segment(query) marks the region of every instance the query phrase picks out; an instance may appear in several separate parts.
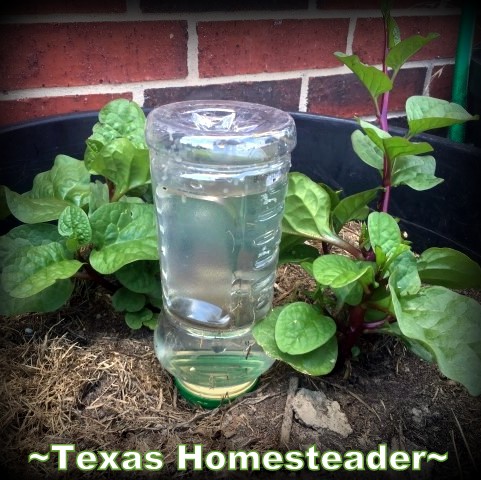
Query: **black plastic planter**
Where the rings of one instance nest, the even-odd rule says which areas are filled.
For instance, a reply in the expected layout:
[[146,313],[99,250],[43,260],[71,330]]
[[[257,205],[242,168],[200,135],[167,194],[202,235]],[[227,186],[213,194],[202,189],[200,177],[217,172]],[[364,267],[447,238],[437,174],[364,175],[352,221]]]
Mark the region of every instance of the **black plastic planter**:
[[[391,203],[391,213],[401,218],[403,227],[407,231],[416,251],[421,251],[431,246],[451,247],[461,250],[481,263],[481,210],[476,199],[481,179],[481,149],[471,146],[456,144],[439,137],[426,135],[422,138],[432,144],[437,162],[436,176],[446,179],[444,183],[428,191],[416,192],[406,187],[399,187],[393,191]],[[1,182],[19,193],[29,190],[36,174],[50,168],[57,154],[64,154],[81,159],[85,149],[85,139],[90,135],[92,127],[97,120],[97,111],[50,118],[13,126],[0,131],[0,146],[2,157],[0,170]],[[379,174],[360,160],[351,149],[350,134],[358,127],[354,121],[299,113],[293,113],[298,131],[298,144],[293,153],[292,169],[306,174],[316,181],[321,181],[335,188],[343,188],[347,195],[379,185]],[[5,233],[16,223],[11,217],[1,222],[1,234]]]

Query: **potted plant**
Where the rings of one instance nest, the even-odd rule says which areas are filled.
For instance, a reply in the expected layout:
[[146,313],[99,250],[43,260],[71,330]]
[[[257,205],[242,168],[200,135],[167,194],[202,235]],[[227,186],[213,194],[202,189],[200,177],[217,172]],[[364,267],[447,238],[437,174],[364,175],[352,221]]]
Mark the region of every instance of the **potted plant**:
[[[381,70],[362,64],[355,55],[336,54],[355,73],[367,88],[375,104],[379,125],[294,113],[298,129],[298,146],[294,154],[283,224],[284,235],[280,247],[280,262],[299,263],[317,282],[306,303],[297,301],[278,308],[255,326],[255,337],[266,352],[305,373],[319,375],[330,373],[336,364],[358,354],[357,343],[363,333],[383,333],[401,338],[412,351],[428,360],[436,361],[444,375],[462,383],[474,395],[481,394],[479,321],[481,308],[475,301],[452,290],[481,286],[481,269],[475,261],[452,247],[460,245],[462,250],[479,260],[479,233],[474,224],[479,215],[466,192],[472,184],[479,151],[418,135],[429,129],[474,119],[462,107],[427,97],[411,97],[406,106],[409,128],[405,131],[387,129],[388,98],[398,71],[407,59],[436,36],[414,36],[400,41],[398,29],[388,10],[383,11],[387,52]],[[161,302],[154,212],[151,198],[147,148],[144,139],[145,112],[132,101],[113,100],[100,111],[97,124],[92,113],[47,120],[4,130],[0,138],[9,156],[4,163],[4,194],[9,211],[21,223],[0,238],[2,273],[0,310],[3,315],[57,310],[72,294],[76,279],[90,279],[108,289],[115,309],[123,312],[130,328],[152,327]],[[351,219],[361,222],[359,244],[347,243],[338,233]],[[438,194],[442,180],[435,175],[436,160],[430,154],[433,149],[447,171],[457,168],[444,185],[456,185]],[[344,250],[349,256],[332,253],[332,245]],[[29,191],[24,194],[33,172],[38,172]],[[402,185],[403,195],[392,195],[392,189]],[[396,218],[410,234],[406,240]],[[349,148],[346,135],[351,135],[354,152]],[[52,169],[42,171],[55,155]],[[428,242],[428,249],[418,241],[423,236]],[[378,199],[377,211],[370,210]],[[87,137],[85,154],[83,141]]]

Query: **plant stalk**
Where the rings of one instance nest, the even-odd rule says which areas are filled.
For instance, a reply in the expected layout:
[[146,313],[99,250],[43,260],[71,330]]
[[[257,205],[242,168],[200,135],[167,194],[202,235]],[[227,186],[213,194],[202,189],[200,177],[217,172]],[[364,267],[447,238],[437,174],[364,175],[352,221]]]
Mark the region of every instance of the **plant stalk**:
[[360,305],[350,307],[349,312],[349,323],[347,331],[344,337],[341,342],[341,355],[343,359],[349,359],[351,356],[351,349],[355,346],[363,331],[365,327],[364,319],[365,311]]
[[[386,154],[384,154],[383,163],[383,183],[384,191],[381,198],[379,209],[383,212],[388,212],[389,206],[391,186],[391,168],[389,160]],[[387,133],[389,129],[388,121],[389,91],[382,93],[381,100],[381,104],[380,113],[378,117],[380,128]],[[388,76],[388,72],[386,60],[389,52],[389,39],[388,22],[386,18],[384,20],[384,47],[382,65],[383,73]]]

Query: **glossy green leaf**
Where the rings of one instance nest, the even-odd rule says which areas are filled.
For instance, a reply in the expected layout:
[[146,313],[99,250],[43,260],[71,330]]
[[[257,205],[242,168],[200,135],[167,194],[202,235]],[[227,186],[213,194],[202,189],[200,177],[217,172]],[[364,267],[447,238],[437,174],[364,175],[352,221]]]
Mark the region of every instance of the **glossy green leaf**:
[[56,220],[64,209],[69,205],[84,206],[89,201],[90,189],[90,176],[83,162],[64,155],[58,155],[51,170],[35,175],[32,190],[21,195],[5,187],[5,193],[9,209],[14,216],[24,223],[38,223]]
[[348,222],[355,219],[358,220],[366,219],[368,210],[366,207],[375,199],[380,189],[380,187],[360,192],[342,199],[333,211],[333,216],[339,228],[346,224]]
[[387,257],[402,243],[401,231],[395,219],[389,214],[382,212],[372,212],[368,218],[368,226],[370,242],[373,249],[380,247]]
[[381,94],[391,90],[392,88],[392,83],[388,76],[386,75],[380,70],[375,67],[362,63],[357,55],[348,55],[336,51],[335,56],[351,70],[359,79],[366,88],[372,97],[375,99]]
[[329,194],[329,196],[331,203],[331,209],[334,209],[342,199],[342,189],[336,190],[332,188],[328,185],[324,183],[320,182],[317,183]]
[[396,71],[398,71],[410,57],[417,53],[422,47],[438,37],[440,36],[436,33],[430,33],[425,37],[418,35],[413,35],[401,41],[394,46],[390,47],[390,50],[386,58],[386,65]]
[[398,297],[392,287],[391,292],[394,307],[401,332],[407,337],[419,342],[432,352],[442,373],[451,379],[462,383],[472,395],[481,395],[481,306],[473,299],[456,293],[443,287],[434,286],[423,288],[414,296]]
[[406,185],[418,191],[427,190],[443,182],[444,180],[435,176],[435,172],[436,164],[435,159],[431,156],[427,155],[423,156],[407,155],[396,158],[393,165],[392,170],[391,182],[393,186]]
[[97,180],[93,183],[90,184],[90,192],[89,213],[90,216],[96,209],[105,204],[109,203],[109,193],[107,184],[101,182]]
[[336,297],[341,304],[347,304],[352,306],[359,305],[362,301],[364,291],[361,282],[357,281],[354,281],[343,287],[333,288],[333,291]]
[[128,326],[134,330],[139,329],[144,325],[150,328],[155,328],[155,324],[153,325],[154,316],[152,311],[147,308],[143,308],[142,310],[134,312],[127,312],[125,315],[125,320]]
[[133,292],[127,288],[121,286],[112,296],[112,304],[115,310],[119,311],[136,312],[141,310],[145,305],[146,299],[145,295],[139,293]]
[[104,106],[99,113],[99,121],[94,125],[92,134],[86,143],[96,142],[102,145],[106,145],[118,138],[125,138],[131,141],[134,146],[138,148],[146,148],[145,135],[145,115],[143,111],[136,102],[131,101],[124,99],[115,99]]
[[323,345],[308,353],[300,355],[290,355],[281,351],[278,347],[275,340],[275,329],[278,317],[284,307],[278,307],[269,312],[271,313],[253,327],[253,334],[256,341],[270,357],[283,361],[291,366],[299,372],[310,375],[328,375],[333,369],[337,360],[338,350],[337,338],[334,336]]
[[149,160],[148,149],[146,144],[144,131],[145,125],[145,116],[142,110],[136,103],[123,99],[117,99],[106,105],[99,113],[99,122],[94,126],[92,135],[86,140],[87,148],[85,154],[85,164],[90,171],[103,176],[111,181],[115,186],[113,199],[117,200],[130,190],[143,186],[150,181]]
[[391,137],[383,139],[384,149],[386,153],[391,161],[400,156],[413,155],[419,155],[433,151],[432,147],[429,143],[425,142],[412,142],[404,138],[400,137]]
[[389,266],[389,270],[392,276],[393,274],[395,280],[392,284],[396,289],[398,295],[403,296],[416,294],[421,287],[421,280],[418,273],[416,259],[414,255],[411,251],[404,251],[396,256]]
[[0,281],[0,315],[11,316],[26,313],[41,313],[52,312],[63,306],[68,300],[73,292],[74,284],[70,279],[57,281],[52,285],[33,295],[25,298],[17,298],[10,295],[4,290]]
[[123,286],[134,292],[141,293],[149,293],[155,290],[161,292],[159,263],[157,259],[156,261],[137,261],[124,266],[115,272],[115,276]]
[[329,317],[323,315],[311,305],[301,302],[294,302],[283,308],[278,317],[275,329],[275,340],[278,347],[282,352],[292,355],[297,355],[310,352],[323,345],[336,333],[336,323]]
[[368,165],[382,172],[384,155],[383,150],[376,145],[370,138],[359,130],[355,130],[351,136],[351,141],[353,149],[361,160]]
[[125,138],[118,138],[113,140],[97,151],[91,149],[87,150],[85,157],[85,162],[90,171],[103,176],[113,182],[115,186],[115,193],[113,199],[117,200],[131,189],[144,185],[150,181],[150,167],[148,150],[145,148],[139,149],[134,146],[131,141]]
[[129,263],[139,260],[158,260],[158,253],[156,223],[153,204],[133,204],[116,202],[102,206],[93,213],[90,219],[93,233],[92,240],[94,247],[90,256],[90,263],[94,269],[103,274],[109,274],[113,273]]
[[366,274],[370,275],[370,280],[372,276],[372,267],[366,262],[360,262],[344,256],[335,254],[329,254],[327,255],[322,255],[313,262],[313,274],[316,281],[322,285],[329,286],[333,288],[341,288],[361,278]]
[[384,150],[384,139],[392,138],[389,132],[383,130],[377,126],[371,123],[361,119],[357,119],[358,123],[365,133],[380,149]]
[[5,291],[10,295],[19,298],[25,298],[34,295],[52,285],[58,280],[65,279],[73,276],[81,267],[82,263],[76,260],[72,259],[72,255],[65,246],[57,242],[52,242],[47,244],[22,246],[16,251],[15,255],[11,255],[6,258],[1,279]]
[[470,120],[476,120],[480,117],[478,115],[472,116],[462,107],[455,103],[451,103],[445,100],[435,98],[426,96],[410,96],[406,102],[406,111],[409,127],[409,137],[431,129],[447,127],[456,124],[460,124]]
[[21,225],[12,229],[6,234],[0,237],[0,266],[4,265],[7,257],[11,255],[15,255],[21,247],[47,244],[53,242],[58,242],[62,240],[62,238],[59,234],[55,225],[43,223],[37,224],[27,224]]
[[84,245],[90,242],[92,236],[92,232],[89,220],[87,215],[80,207],[70,206],[65,208],[65,209],[61,214],[58,221],[58,230],[59,234],[65,237],[77,240],[80,245]]
[[418,260],[417,266],[420,277],[423,283],[438,285],[455,289],[481,288],[481,268],[478,264],[463,253],[450,248],[438,248],[434,247],[426,250],[422,253]]
[[282,222],[282,229],[284,233],[293,234],[315,239],[321,239],[328,238],[334,235],[330,227],[330,214],[331,207],[329,194],[319,185],[306,176],[300,173],[294,172],[289,175],[288,191],[286,197],[284,214]]

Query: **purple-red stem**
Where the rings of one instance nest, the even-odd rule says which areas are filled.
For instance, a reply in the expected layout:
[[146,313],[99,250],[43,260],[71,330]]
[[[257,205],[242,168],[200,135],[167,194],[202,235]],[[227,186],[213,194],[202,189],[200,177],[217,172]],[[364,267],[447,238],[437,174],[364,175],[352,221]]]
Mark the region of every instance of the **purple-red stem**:
[[351,349],[355,346],[365,327],[364,320],[365,311],[360,305],[350,307],[349,314],[349,325],[341,344],[341,352],[342,358],[347,359],[351,357]]
[[[384,191],[380,205],[381,210],[384,212],[388,212],[390,198],[391,184],[391,174],[388,156],[384,154],[383,165],[383,183]],[[389,91],[382,94],[381,99],[381,105],[379,119],[380,128],[384,131],[388,133],[388,119]],[[387,75],[388,71],[386,61],[388,50],[388,38],[389,34],[387,22],[385,18],[384,25],[384,49],[382,65],[383,67],[383,73]]]

